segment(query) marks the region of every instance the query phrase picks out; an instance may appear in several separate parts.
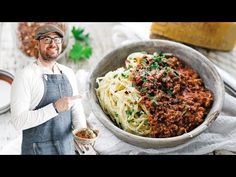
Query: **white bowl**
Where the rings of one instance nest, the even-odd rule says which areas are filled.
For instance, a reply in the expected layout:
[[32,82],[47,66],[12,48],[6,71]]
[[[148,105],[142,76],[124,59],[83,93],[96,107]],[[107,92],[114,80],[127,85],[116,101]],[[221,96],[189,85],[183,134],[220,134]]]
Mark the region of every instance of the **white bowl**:
[[0,114],[2,114],[10,110],[10,97],[11,85],[13,81],[14,77],[12,74],[4,70],[1,70],[0,68]]
[[72,131],[72,132],[75,140],[79,143],[85,145],[93,144],[96,140],[98,137],[99,130],[98,132],[98,130],[94,130],[90,129],[88,129],[93,131],[93,133],[97,136],[94,138],[83,138],[76,136],[77,133],[81,131],[85,130],[88,128],[84,128],[79,130],[75,129]]

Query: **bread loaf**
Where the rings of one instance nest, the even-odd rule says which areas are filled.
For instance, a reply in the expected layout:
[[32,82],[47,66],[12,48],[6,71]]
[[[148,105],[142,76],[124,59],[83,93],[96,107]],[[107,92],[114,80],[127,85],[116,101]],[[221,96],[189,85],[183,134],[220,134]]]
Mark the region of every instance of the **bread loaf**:
[[155,36],[159,36],[163,37],[177,41],[202,47],[207,48],[221,50],[228,51],[233,49],[236,42],[236,23],[232,22],[153,22],[151,26],[151,34],[152,32],[151,38],[155,38]]

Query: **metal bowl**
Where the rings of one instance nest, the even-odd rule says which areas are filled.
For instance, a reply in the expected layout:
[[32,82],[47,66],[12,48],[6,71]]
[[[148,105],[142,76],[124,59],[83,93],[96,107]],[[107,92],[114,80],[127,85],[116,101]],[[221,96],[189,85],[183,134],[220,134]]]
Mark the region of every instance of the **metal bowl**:
[[[12,74],[4,70],[0,70],[0,83],[1,81],[0,87],[0,91],[3,93],[0,93],[0,100],[1,98],[0,105],[0,114],[2,114],[10,110],[10,91],[11,85],[13,81],[14,77]],[[1,90],[4,89],[3,91]],[[10,90],[6,90],[7,89],[8,89]]]
[[[212,64],[207,58],[197,51],[185,45],[179,43],[166,40],[147,40],[149,41],[144,41],[132,43],[121,47],[114,50],[105,56],[92,70],[90,74],[89,81],[89,92],[88,94],[92,108],[92,110],[99,121],[115,135],[122,140],[126,142],[137,146],[150,148],[173,147],[184,143],[198,135],[203,132],[206,128],[210,126],[217,117],[221,111],[224,98],[224,91],[223,82],[221,78]],[[95,90],[98,86],[96,82],[96,78],[105,75],[108,71],[113,71],[122,66],[124,66],[126,58],[130,54],[134,52],[139,52],[141,51],[145,51],[148,53],[153,53],[157,51],[162,51],[166,53],[171,53],[185,63],[191,67],[199,74],[202,79],[204,83],[206,88],[212,91],[214,95],[214,101],[212,107],[206,117],[203,123],[191,131],[182,135],[174,137],[164,138],[153,138],[138,136],[127,132],[119,128],[113,124],[108,115],[105,114],[100,105],[98,99],[96,95]]]

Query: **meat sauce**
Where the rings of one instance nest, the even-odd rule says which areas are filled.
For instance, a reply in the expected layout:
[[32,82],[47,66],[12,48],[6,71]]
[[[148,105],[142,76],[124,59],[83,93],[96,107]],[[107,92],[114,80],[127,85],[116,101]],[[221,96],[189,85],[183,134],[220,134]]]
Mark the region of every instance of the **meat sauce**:
[[87,139],[91,139],[96,138],[96,135],[92,130],[88,129],[84,129],[76,133],[76,137],[77,136],[81,138]]
[[144,104],[150,113],[149,120],[149,124],[151,127],[151,136],[160,138],[165,137],[174,137],[183,134],[192,130],[202,123],[213,103],[213,95],[211,91],[205,88],[203,81],[193,69],[186,65],[174,56],[166,56],[160,52],[159,54],[149,55],[144,55],[142,61],[132,73],[132,80],[135,86],[140,92],[142,97],[141,104]]

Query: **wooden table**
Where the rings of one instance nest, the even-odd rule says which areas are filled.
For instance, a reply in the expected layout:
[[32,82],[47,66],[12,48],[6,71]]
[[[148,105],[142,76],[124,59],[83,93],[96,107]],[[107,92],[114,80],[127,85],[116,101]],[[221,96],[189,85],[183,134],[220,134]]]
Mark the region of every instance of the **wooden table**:
[[[93,50],[93,54],[89,60],[85,60],[76,64],[72,61],[65,58],[59,61],[59,62],[68,66],[72,68],[75,72],[79,69],[84,69],[88,71],[94,66],[95,66],[100,59],[105,55],[114,49],[115,47],[112,40],[112,28],[119,23],[69,23],[70,27],[75,26],[81,27],[85,27],[85,32],[90,33],[91,39],[91,43]],[[15,33],[14,28],[16,24],[14,23],[0,23],[0,69],[9,70],[13,75],[19,69],[23,66],[32,61],[27,61],[20,52],[16,49]],[[230,52],[222,52],[210,50],[206,50],[201,48],[195,48],[202,53],[218,66],[226,70],[230,73],[236,78],[236,49]],[[10,120],[0,120],[1,127],[3,127],[0,131],[0,142],[5,143],[8,141],[1,141],[1,137],[10,140],[13,138],[8,135],[4,135],[4,123],[6,124],[5,128],[7,128],[7,122]],[[223,151],[216,151],[210,154],[234,154],[227,151],[221,150]],[[1,143],[0,148],[1,150]]]

